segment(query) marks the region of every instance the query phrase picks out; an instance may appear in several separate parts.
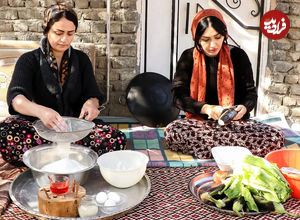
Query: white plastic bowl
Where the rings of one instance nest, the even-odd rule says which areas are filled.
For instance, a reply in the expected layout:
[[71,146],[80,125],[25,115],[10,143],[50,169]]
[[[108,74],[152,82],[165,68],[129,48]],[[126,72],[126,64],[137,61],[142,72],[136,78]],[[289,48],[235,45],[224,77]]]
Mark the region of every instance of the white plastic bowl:
[[225,171],[231,171],[235,168],[233,167],[238,165],[246,155],[251,155],[252,153],[247,148],[238,146],[218,146],[212,148],[212,154],[220,170]]
[[149,159],[145,154],[136,151],[126,150],[121,151],[115,151],[106,153],[100,156],[97,160],[100,170],[101,174],[106,181],[110,184],[116,187],[121,188],[125,188],[133,186],[141,180],[145,173]]

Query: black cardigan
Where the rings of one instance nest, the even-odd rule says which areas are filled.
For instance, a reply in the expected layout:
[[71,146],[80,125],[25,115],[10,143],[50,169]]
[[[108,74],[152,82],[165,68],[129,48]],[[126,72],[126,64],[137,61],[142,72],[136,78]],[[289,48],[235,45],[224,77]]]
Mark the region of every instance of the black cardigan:
[[13,98],[20,94],[24,95],[28,99],[36,103],[53,109],[63,116],[69,116],[78,117],[83,105],[88,99],[93,97],[98,98],[99,104],[103,103],[103,97],[98,88],[94,75],[93,68],[88,56],[83,52],[72,48],[69,65],[69,72],[67,80],[63,87],[62,87],[51,71],[49,66],[40,48],[23,54],[17,61],[7,94],[7,100],[10,114],[20,114],[13,109],[12,102]]
[[[212,74],[210,77],[210,83],[213,79],[215,83],[215,87],[209,86],[211,87],[206,89],[206,101],[210,99],[210,103],[204,102],[199,102],[195,100],[190,97],[190,83],[192,75],[193,65],[193,47],[184,51],[181,56],[177,63],[176,72],[174,76],[172,92],[175,105],[180,109],[187,112],[207,118],[207,115],[199,114],[204,104],[219,104],[218,100],[213,99],[217,99],[216,92],[216,71],[217,68],[210,64],[206,63],[207,69],[207,74]],[[235,84],[235,96],[234,105],[243,104],[247,108],[247,112],[244,116],[243,119],[249,118],[250,114],[248,113],[255,107],[257,100],[257,92],[254,84],[253,75],[251,64],[249,59],[246,53],[241,49],[237,47],[230,46],[230,52],[234,70]],[[210,60],[214,62],[214,59],[210,59],[206,57],[206,62]],[[213,73],[210,73],[210,70],[215,70]],[[208,87],[209,80],[207,84]]]

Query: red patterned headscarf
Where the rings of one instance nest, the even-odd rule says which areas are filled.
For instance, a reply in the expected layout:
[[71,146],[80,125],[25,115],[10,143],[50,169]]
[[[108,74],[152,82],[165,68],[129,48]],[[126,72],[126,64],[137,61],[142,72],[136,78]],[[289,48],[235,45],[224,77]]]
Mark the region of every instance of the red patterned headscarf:
[[[222,47],[219,53],[219,59],[217,77],[217,87],[219,104],[222,106],[234,106],[234,74],[233,67],[230,55],[230,50],[227,44],[223,43]],[[200,102],[205,102],[206,84],[206,71],[205,56],[204,52],[200,52],[194,47],[193,54],[194,63],[193,66],[193,70],[190,87],[190,92],[191,98]],[[193,20],[191,29],[193,38],[195,41],[196,30],[199,22],[203,19],[207,17],[212,16],[216,17],[226,25],[221,13],[214,9],[201,10],[201,11],[197,13]],[[189,113],[186,113],[187,118],[203,119],[200,116]]]

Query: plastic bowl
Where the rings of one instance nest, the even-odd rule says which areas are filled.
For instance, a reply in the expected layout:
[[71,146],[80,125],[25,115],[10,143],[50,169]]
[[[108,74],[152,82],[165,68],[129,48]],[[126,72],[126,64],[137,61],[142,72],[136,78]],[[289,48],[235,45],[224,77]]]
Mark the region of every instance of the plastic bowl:
[[[281,150],[273,151],[269,153],[265,156],[265,159],[272,163],[276,163],[279,169],[283,167],[289,167],[294,168],[300,170],[300,149],[283,149]],[[291,194],[292,197],[300,199],[300,176],[299,174],[295,174],[282,172],[283,175],[286,179],[290,185],[291,190],[293,191]]]
[[247,148],[238,146],[217,146],[212,148],[212,154],[220,170],[225,171],[232,171],[235,165],[238,165],[244,157],[244,156],[253,154]]
[[100,156],[97,160],[100,170],[101,174],[106,181],[110,184],[116,187],[121,188],[125,188],[133,186],[141,180],[145,173],[149,159],[145,154],[136,151],[126,150],[121,151],[115,151],[106,153]]

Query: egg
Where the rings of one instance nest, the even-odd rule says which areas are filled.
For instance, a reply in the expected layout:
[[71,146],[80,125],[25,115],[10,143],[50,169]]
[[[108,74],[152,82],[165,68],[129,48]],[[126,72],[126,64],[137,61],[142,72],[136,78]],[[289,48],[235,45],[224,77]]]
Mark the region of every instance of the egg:
[[95,205],[80,205],[78,208],[78,212],[80,217],[87,217],[96,216],[98,212],[98,207]]
[[116,203],[118,203],[122,200],[121,199],[118,193],[114,192],[110,192],[106,195],[109,197],[107,198],[112,200]]
[[96,195],[96,199],[97,203],[104,203],[108,198],[107,194],[104,192],[100,192]]
[[115,206],[116,204],[116,202],[115,201],[111,199],[107,199],[104,204],[104,206]]

